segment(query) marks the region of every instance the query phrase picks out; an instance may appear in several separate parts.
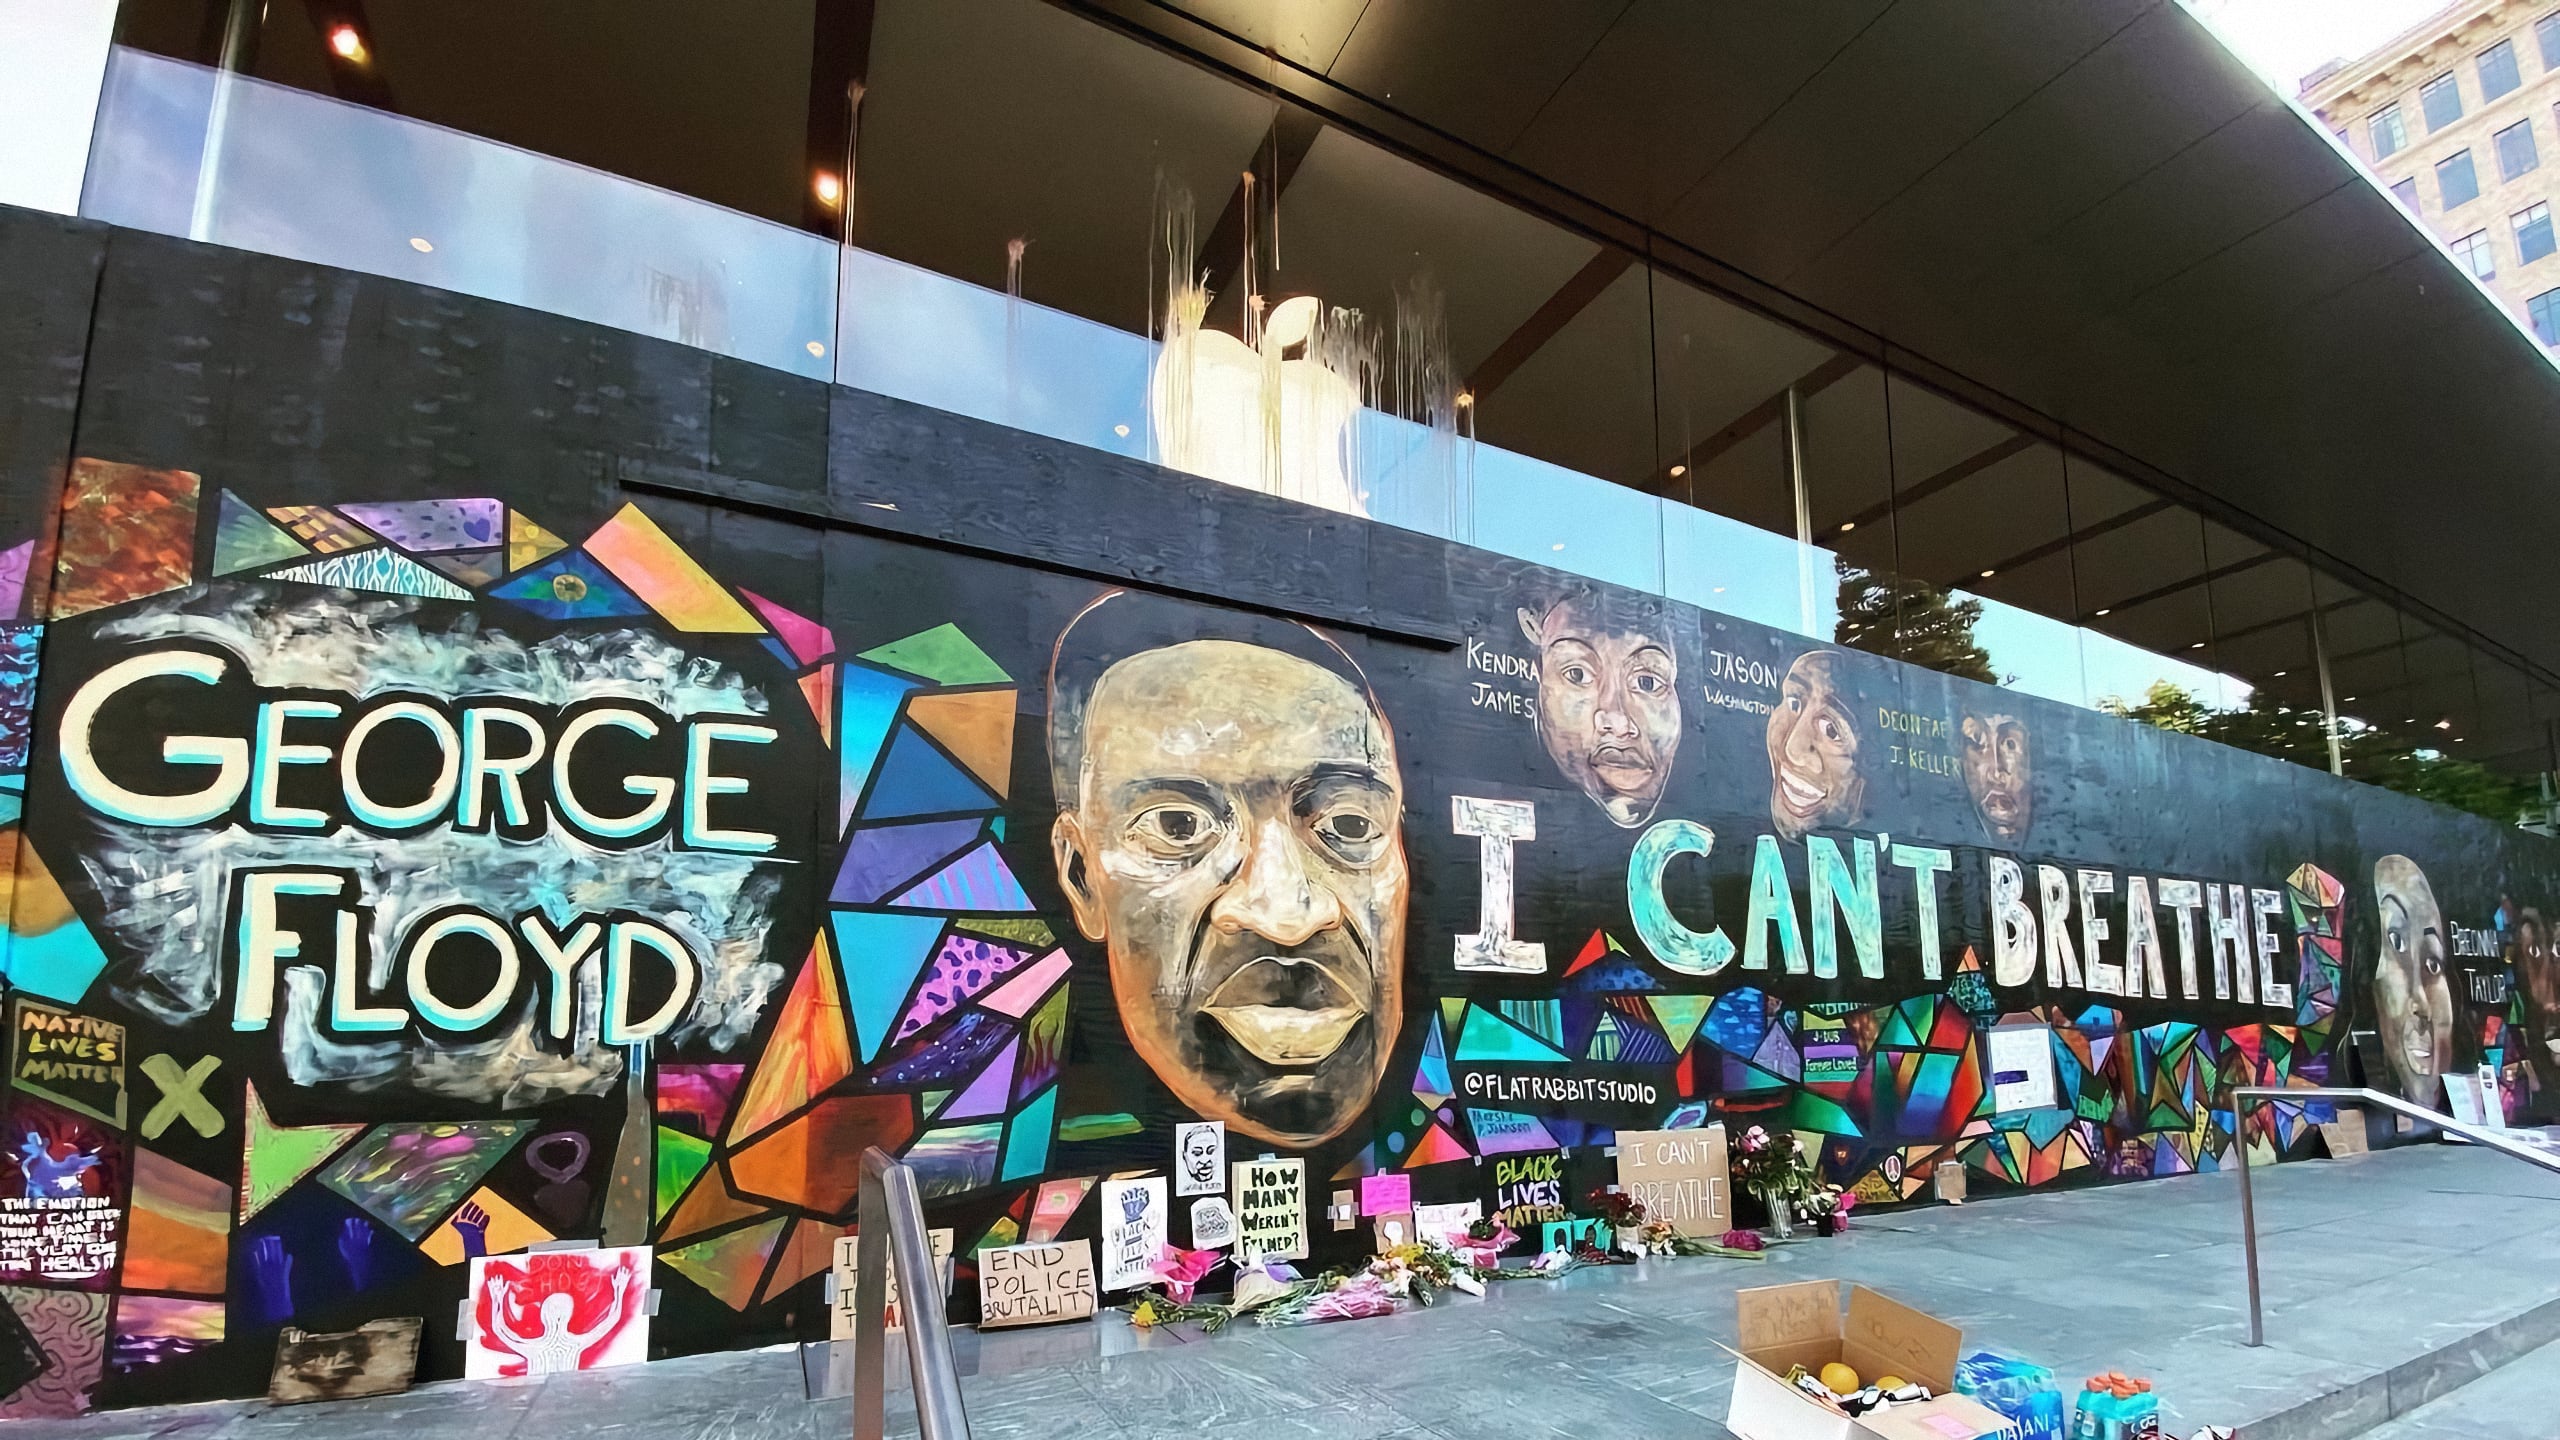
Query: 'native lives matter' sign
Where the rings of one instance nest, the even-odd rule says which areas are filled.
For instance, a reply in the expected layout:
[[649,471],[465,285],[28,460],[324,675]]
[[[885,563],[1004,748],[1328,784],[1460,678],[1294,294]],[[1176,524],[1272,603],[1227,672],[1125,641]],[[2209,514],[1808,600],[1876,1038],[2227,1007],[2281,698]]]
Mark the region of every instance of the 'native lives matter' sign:
[[1642,1202],[1649,1218],[1669,1222],[1680,1236],[1719,1236],[1732,1227],[1725,1130],[1721,1123],[1703,1129],[1619,1133],[1616,1140],[1618,1189]]
[[1304,1160],[1293,1159],[1238,1162],[1231,1167],[1237,1228],[1236,1252],[1240,1263],[1249,1264],[1272,1259],[1302,1259],[1308,1257]]
[[999,1328],[1091,1318],[1097,1307],[1097,1291],[1090,1240],[1080,1240],[987,1248],[979,1253],[981,1328]]

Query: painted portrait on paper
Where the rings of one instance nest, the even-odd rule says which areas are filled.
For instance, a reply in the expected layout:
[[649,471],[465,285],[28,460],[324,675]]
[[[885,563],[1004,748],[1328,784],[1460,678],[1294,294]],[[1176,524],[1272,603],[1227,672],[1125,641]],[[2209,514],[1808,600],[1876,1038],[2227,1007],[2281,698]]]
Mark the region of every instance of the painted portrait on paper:
[[1863,814],[1865,781],[1861,760],[1861,734],[1849,660],[1843,652],[1825,649],[1806,652],[1795,660],[1783,678],[1779,702],[1771,710],[1764,737],[1771,768],[1771,817],[1777,831],[1784,839],[1797,840],[1816,828],[1853,826]]
[[2375,863],[2374,884],[2381,944],[2371,988],[2376,1029],[2396,1087],[2409,1100],[2433,1108],[2444,1103],[2437,1077],[2454,1069],[2455,1010],[2448,974],[2449,935],[2443,913],[2424,872],[2407,856],[2388,855]]
[[1522,607],[1516,614],[1524,637],[1537,648],[1538,699],[1536,721],[1539,738],[1560,772],[1620,827],[1638,827],[1651,821],[1670,776],[1681,738],[1682,720],[1676,652],[1665,613],[1642,597],[1582,587],[1536,607]]
[[1375,1092],[1402,1023],[1404,925],[1410,882],[1401,824],[1404,788],[1391,731],[1355,661],[1334,642],[1304,625],[1203,611],[1117,591],[1088,606],[1061,632],[1051,663],[1049,748],[1058,807],[1051,843],[1059,881],[1082,935],[1105,946],[1119,1014],[1134,1049],[1177,1098],[1198,1114],[1270,1143],[1306,1146],[1337,1136],[1361,1116]]
[[1998,844],[2014,847],[2023,843],[2034,819],[2033,770],[2029,727],[2023,716],[2003,709],[1968,709],[1961,720],[1959,761],[1969,797],[1989,837]]

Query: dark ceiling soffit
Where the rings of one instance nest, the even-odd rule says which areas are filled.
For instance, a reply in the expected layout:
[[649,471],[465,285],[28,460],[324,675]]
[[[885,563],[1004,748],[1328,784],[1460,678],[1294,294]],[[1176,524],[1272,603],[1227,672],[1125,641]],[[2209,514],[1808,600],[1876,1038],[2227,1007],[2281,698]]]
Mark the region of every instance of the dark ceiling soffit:
[[1466,382],[1466,391],[1480,403],[1633,265],[1633,253],[1605,244],[1593,258],[1570,278],[1477,366]]
[[[856,191],[851,168],[854,114],[860,87],[866,85],[875,17],[875,0],[816,0],[812,38],[806,130],[806,168],[810,173],[810,187],[804,193],[803,228],[833,239],[852,235]],[[842,183],[839,206],[829,207],[815,195],[815,176],[822,171],[836,173]]]
[[1655,265],[2042,439],[2185,505],[2241,534],[2306,562],[2456,635],[2544,684],[2560,689],[2560,672],[2545,668],[2350,563],[2158,468],[1798,297],[1490,152],[1374,100],[1160,0],[1047,0],[1051,4],[1234,80],[1307,107],[1332,124],[1605,245],[1639,252]]
[[[1244,293],[1233,283],[1241,267],[1244,243],[1250,228],[1270,214],[1324,128],[1321,120],[1301,109],[1280,106],[1262,144],[1256,147],[1252,170],[1253,184],[1263,192],[1258,202],[1253,201],[1242,176],[1194,260],[1194,274],[1202,276],[1211,302],[1205,321],[1210,326],[1241,337],[1247,332],[1243,322]],[[1159,297],[1150,297],[1150,305],[1159,304]]]
[[1858,370],[1865,362],[1853,354],[1837,354],[1790,385],[1751,408],[1722,429],[1693,444],[1677,463],[1685,468],[1683,476],[1674,477],[1666,473],[1651,478],[1642,488],[1667,497],[1675,487],[1675,480],[1686,481],[1683,503],[1693,503],[1697,475],[1705,466],[1783,417],[1786,394],[1792,391],[1806,401]]
[[2040,443],[2033,435],[2017,434],[1954,463],[1907,487],[1891,487],[1888,499],[1861,510],[1825,533],[1825,540],[1834,539],[1856,525],[1872,524],[1903,507],[1926,499],[2033,448]]

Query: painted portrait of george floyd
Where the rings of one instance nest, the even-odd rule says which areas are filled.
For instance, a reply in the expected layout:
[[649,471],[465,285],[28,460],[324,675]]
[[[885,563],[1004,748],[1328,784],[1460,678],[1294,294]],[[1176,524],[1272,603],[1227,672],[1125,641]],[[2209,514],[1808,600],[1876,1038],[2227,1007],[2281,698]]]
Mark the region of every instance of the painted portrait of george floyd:
[[1178,604],[1118,590],[1090,603],[1060,633],[1050,662],[1048,747],[1057,807],[1050,840],[1058,881],[1082,935],[1105,946],[1118,1012],[1137,1054],[1185,1106],[1262,1141],[1307,1147],[1339,1135],[1359,1119],[1375,1093],[1402,1025],[1405,915],[1410,882],[1403,836],[1404,785],[1391,730],[1357,662],[1335,641],[1304,624]]

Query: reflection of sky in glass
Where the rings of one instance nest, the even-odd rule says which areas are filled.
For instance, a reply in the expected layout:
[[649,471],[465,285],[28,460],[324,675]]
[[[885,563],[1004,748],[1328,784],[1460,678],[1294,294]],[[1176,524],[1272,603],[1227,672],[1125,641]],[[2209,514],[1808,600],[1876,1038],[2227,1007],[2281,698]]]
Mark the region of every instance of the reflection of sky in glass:
[[[233,76],[229,114],[214,168],[209,241],[451,290],[683,343],[805,375],[825,376],[835,247],[821,237],[554,158],[284,86]],[[128,227],[185,235],[193,222],[215,76],[206,68],[119,47],[112,56],[82,213]]]
[[[1150,339],[802,232],[542,155],[266,82],[237,81],[220,167],[213,238],[222,243],[460,291],[692,345],[1136,459],[1149,456]],[[1741,522],[1370,410],[1359,419],[1359,479],[1374,518],[1827,642],[1839,619],[1835,557]],[[187,233],[214,81],[208,69],[118,47],[109,72],[82,211],[131,228]],[[2015,689],[2072,704],[2140,696],[2167,679],[2208,704],[2245,705],[2250,688],[2238,680],[1988,599],[1974,635]]]

